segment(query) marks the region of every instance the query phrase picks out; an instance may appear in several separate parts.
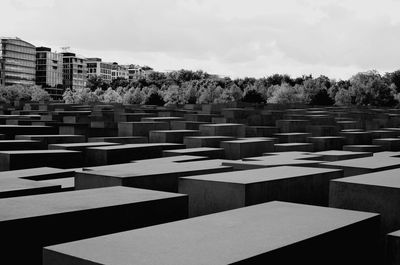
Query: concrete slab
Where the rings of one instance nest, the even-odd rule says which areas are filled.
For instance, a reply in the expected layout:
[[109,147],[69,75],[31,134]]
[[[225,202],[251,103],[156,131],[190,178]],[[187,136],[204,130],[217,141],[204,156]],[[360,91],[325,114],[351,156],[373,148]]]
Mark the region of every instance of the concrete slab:
[[163,155],[164,157],[177,156],[187,155],[196,156],[209,157],[207,158],[215,159],[224,158],[225,153],[223,148],[219,148],[201,147],[199,148],[191,148],[183,149],[169,150],[163,151]]
[[[48,245],[66,242],[143,227],[186,218],[187,214],[187,195],[176,194],[122,187],[113,187],[108,188],[66,192],[1,199],[0,204],[0,222],[2,254],[2,261],[6,264],[41,264],[43,247]],[[24,255],[14,255],[17,247]]]
[[379,145],[347,145],[343,146],[343,148],[344,151],[361,152],[370,152],[374,153],[383,151],[383,147]]
[[[172,264],[176,265],[219,264],[320,264],[322,259],[328,265],[340,264],[344,261],[349,264],[374,264],[376,260],[376,233],[378,222],[378,216],[374,214],[313,206],[280,202],[271,202],[258,205],[151,227],[49,247],[44,249],[44,265],[76,264],[85,265],[93,264],[114,265],[137,264]],[[336,255],[331,255],[334,248]]]
[[85,142],[86,138],[84,135],[16,135],[15,138],[17,140],[33,140],[38,141],[42,143],[47,147],[49,144],[70,143],[81,143]]
[[270,152],[274,151],[274,142],[270,140],[258,139],[244,139],[246,140],[241,140],[225,141],[221,142],[220,146],[224,149],[225,154],[225,158],[233,160],[238,159],[260,155],[266,152]]
[[124,144],[142,143],[146,143],[148,142],[148,138],[147,137],[139,136],[127,136],[123,137],[92,137],[88,138],[88,142],[110,142]]
[[187,148],[193,148],[206,147],[219,148],[222,141],[227,141],[234,140],[237,138],[226,136],[195,136],[191,137],[185,137],[184,140],[184,144],[185,144]]
[[149,142],[154,143],[183,143],[184,138],[186,137],[195,136],[199,135],[200,132],[197,130],[155,130],[149,132]]
[[74,168],[78,167],[82,165],[82,156],[81,152],[65,150],[25,150],[21,151],[0,151],[0,171],[21,169],[47,166],[51,167],[64,168]]
[[313,150],[313,144],[311,143],[282,143],[280,144],[274,144],[274,150],[278,152],[295,151],[312,152]]
[[371,156],[373,157],[368,157],[352,159],[345,160],[332,162],[321,163],[320,167],[332,168],[343,169],[345,177],[358,175],[376,172],[386,170],[398,168],[400,167],[400,158],[389,157],[383,156]]
[[369,157],[373,156],[373,153],[369,152],[358,152],[346,151],[335,150],[331,150],[327,151],[324,151],[312,153],[315,155],[321,156],[317,159],[327,161],[336,161],[352,159],[358,158]]
[[395,169],[393,170],[388,170],[338,179],[331,181],[330,188],[329,204],[331,207],[364,211],[373,212],[381,214],[381,234],[383,235],[400,229],[400,216],[398,212],[400,205],[400,169]]
[[88,164],[93,166],[100,165],[105,165],[122,163],[126,163],[133,160],[146,159],[153,158],[162,157],[162,151],[164,150],[177,149],[184,148],[184,145],[177,144],[171,143],[150,143],[148,144],[131,144],[110,146],[96,147],[87,148],[87,160]]
[[0,198],[5,198],[23,196],[31,195],[48,193],[57,192],[61,191],[61,185],[57,184],[49,183],[44,183],[36,181],[24,179],[16,178],[0,178]]
[[198,175],[232,171],[232,167],[228,166],[222,166],[220,160],[206,160],[201,161],[178,163],[162,163],[158,164],[146,163],[130,163],[112,167],[94,170],[79,172],[75,175],[75,183],[76,189],[87,189],[111,186],[124,186],[149,189],[173,192],[177,192],[178,188],[178,178],[186,176]]
[[329,197],[329,180],[343,177],[343,170],[338,170],[314,168],[289,166],[283,166],[281,167],[275,167],[214,174],[185,177],[179,179],[179,193],[185,194],[189,195],[189,217],[196,216],[218,212],[276,200],[317,205],[327,206]]
[[220,123],[216,124],[201,124],[199,128],[202,136],[222,136],[241,137],[245,137],[245,127],[247,127],[243,124],[229,123]]

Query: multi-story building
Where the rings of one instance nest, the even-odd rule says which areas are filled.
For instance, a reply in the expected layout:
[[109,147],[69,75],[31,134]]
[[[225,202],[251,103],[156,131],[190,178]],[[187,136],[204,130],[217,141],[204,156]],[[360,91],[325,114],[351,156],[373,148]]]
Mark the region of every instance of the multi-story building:
[[86,63],[85,58],[79,57],[74,53],[68,52],[63,52],[63,84],[64,88],[76,89],[80,89],[86,87],[87,74]]
[[12,38],[0,37],[0,80],[1,84],[6,85],[22,84],[25,85],[35,85],[36,65],[36,50],[35,46],[29,43],[18,38]]
[[118,65],[118,63],[114,62],[112,65],[112,80],[119,78],[121,78],[128,79],[129,77],[128,67],[127,67],[123,65]]
[[64,90],[63,87],[63,61],[62,54],[53,52],[51,52],[51,49],[46,47],[36,47],[36,84],[41,86],[54,98],[60,98]]
[[87,73],[87,77],[96,76],[100,77],[105,81],[110,83],[112,80],[112,63],[108,63],[104,62],[99,58],[88,58],[86,59]]
[[141,78],[146,78],[149,74],[153,72],[153,69],[147,66],[143,66],[135,65],[131,64],[133,65],[129,65],[128,68],[129,81],[137,80]]

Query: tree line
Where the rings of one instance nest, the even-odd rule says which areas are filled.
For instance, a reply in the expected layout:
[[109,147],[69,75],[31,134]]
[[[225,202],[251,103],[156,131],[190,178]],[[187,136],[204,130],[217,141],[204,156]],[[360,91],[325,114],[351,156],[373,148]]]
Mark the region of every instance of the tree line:
[[400,94],[400,70],[386,73],[382,75],[375,70],[357,73],[348,80],[335,80],[323,75],[316,77],[309,75],[293,78],[288,75],[276,74],[262,78],[242,78],[232,79],[228,77],[220,77],[201,71],[180,70],[167,73],[153,72],[146,77],[130,82],[125,79],[119,78],[107,83],[99,77],[88,78],[87,88],[79,91],[67,90],[64,94],[64,101],[71,103],[94,103],[99,102],[112,103],[164,105],[169,104],[197,104],[224,103],[238,101],[253,103],[272,103],[285,104],[298,103],[311,105],[370,106],[392,107],[399,104]]

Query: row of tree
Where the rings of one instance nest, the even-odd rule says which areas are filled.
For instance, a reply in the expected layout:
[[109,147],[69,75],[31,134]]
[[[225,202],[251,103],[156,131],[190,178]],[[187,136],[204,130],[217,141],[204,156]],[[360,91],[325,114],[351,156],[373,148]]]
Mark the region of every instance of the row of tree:
[[323,105],[392,106],[399,104],[400,80],[400,70],[382,75],[375,71],[362,72],[355,75],[348,80],[336,81],[325,76],[313,77],[311,75],[293,78],[287,75],[276,74],[268,77],[258,79],[254,78],[231,79],[227,77],[221,78],[202,71],[195,71],[181,70],[168,73],[152,72],[148,77],[129,82],[127,80],[118,78],[109,83],[104,82],[100,77],[93,77],[88,80],[87,88],[79,91],[67,90],[64,95],[64,101],[71,103],[120,102],[128,104],[155,104],[159,105],[170,104],[193,104],[222,103],[237,101],[256,103],[278,103],[282,104],[299,103],[313,105]]

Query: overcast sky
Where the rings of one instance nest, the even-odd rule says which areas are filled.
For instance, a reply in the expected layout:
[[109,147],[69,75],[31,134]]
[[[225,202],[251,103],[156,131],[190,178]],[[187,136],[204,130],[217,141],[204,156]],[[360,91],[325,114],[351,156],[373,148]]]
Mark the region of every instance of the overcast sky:
[[121,64],[130,63],[153,66],[156,70],[199,69],[212,73],[237,77],[251,76],[261,77],[277,73],[286,73],[292,76],[299,76],[310,73],[316,76],[323,74],[333,78],[347,78],[359,71],[374,69],[383,72],[400,69],[400,0],[279,0],[102,0],[0,0],[0,36],[17,36],[37,46],[42,45],[61,51],[60,47],[69,46],[72,51],[87,57],[100,57],[105,61],[116,61]]

